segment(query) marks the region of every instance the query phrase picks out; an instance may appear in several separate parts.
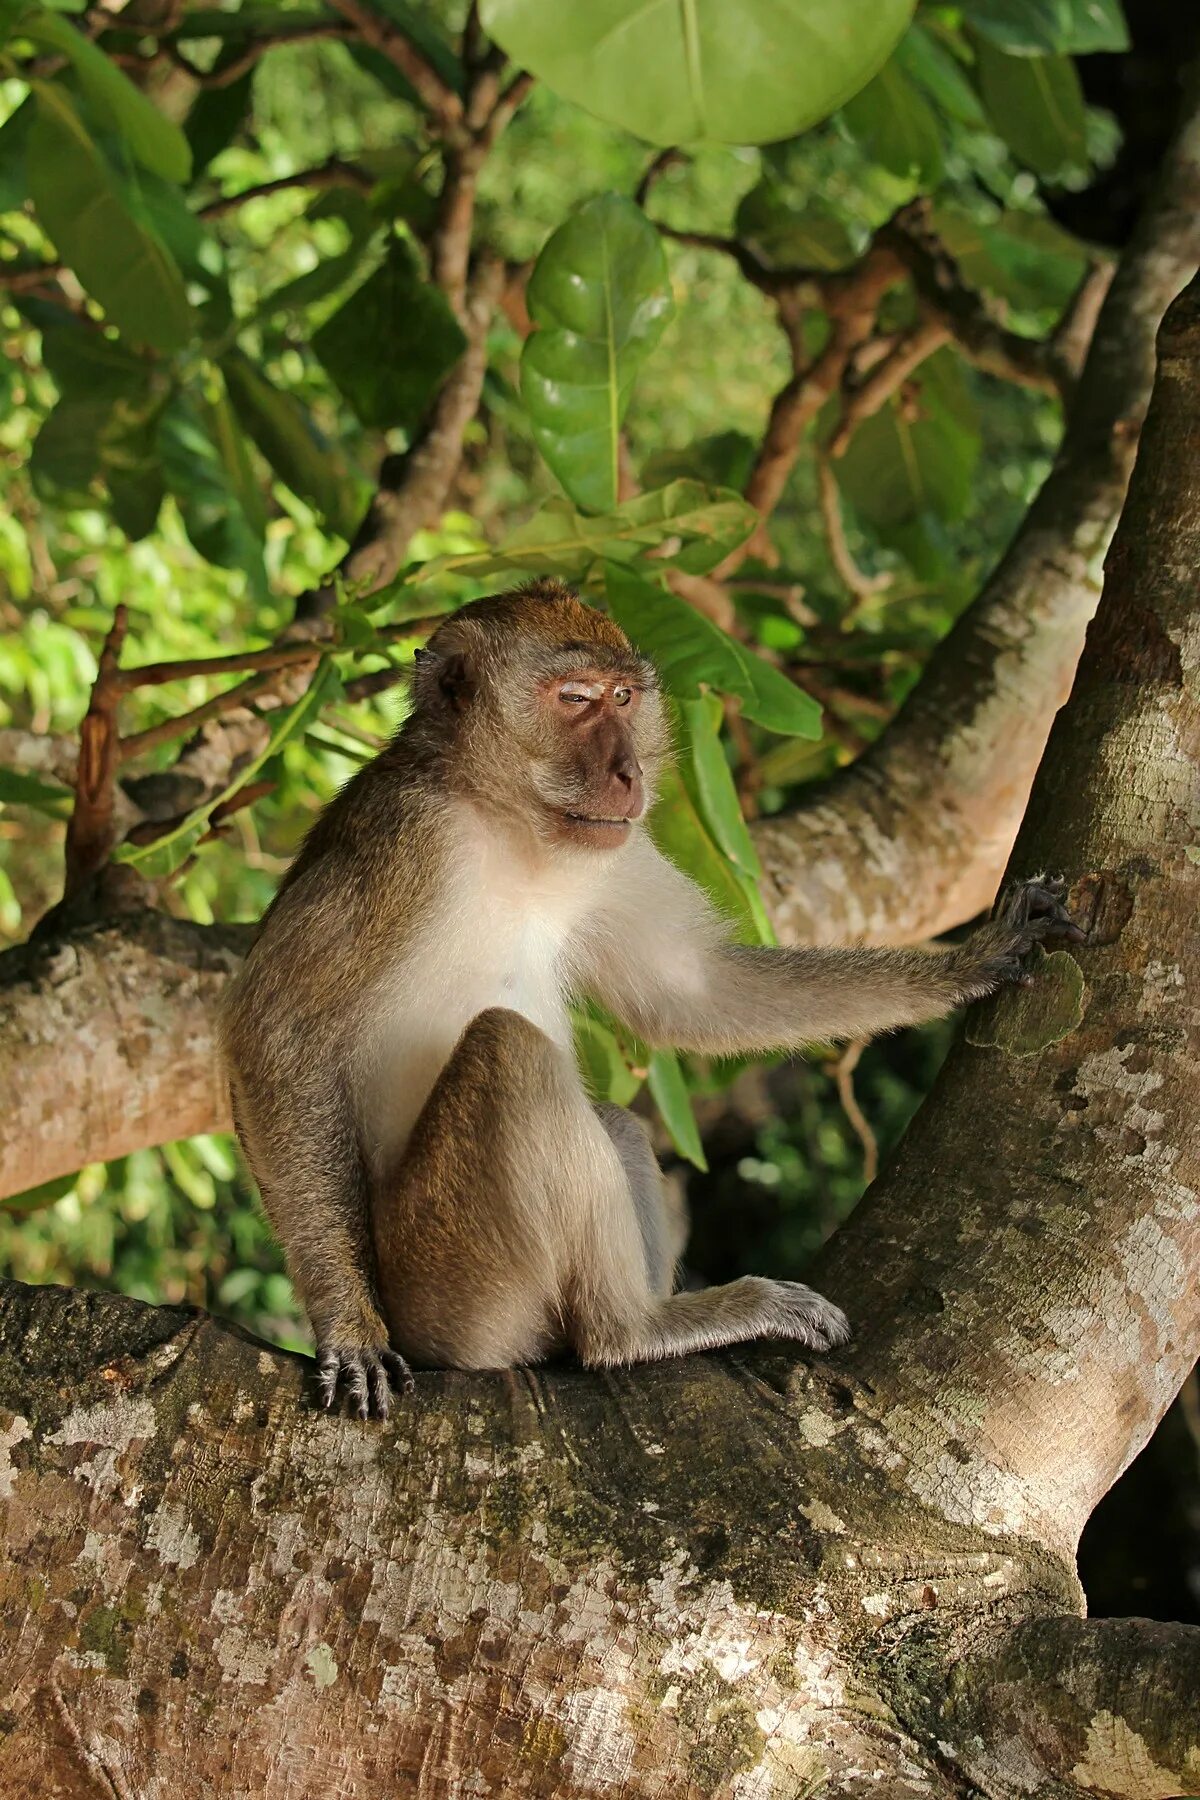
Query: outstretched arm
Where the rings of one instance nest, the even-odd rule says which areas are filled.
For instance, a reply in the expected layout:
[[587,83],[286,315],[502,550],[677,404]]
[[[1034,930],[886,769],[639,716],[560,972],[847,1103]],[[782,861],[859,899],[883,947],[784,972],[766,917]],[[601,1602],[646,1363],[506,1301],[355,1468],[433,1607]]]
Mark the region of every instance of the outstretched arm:
[[1061,904],[1061,886],[1039,880],[1012,889],[997,917],[953,949],[782,949],[732,945],[720,919],[694,885],[643,839],[624,860],[608,900],[597,909],[574,948],[573,971],[576,981],[648,1043],[724,1056],[863,1036],[934,1019],[1021,976],[1020,958],[1036,942],[1055,931],[1080,937]]

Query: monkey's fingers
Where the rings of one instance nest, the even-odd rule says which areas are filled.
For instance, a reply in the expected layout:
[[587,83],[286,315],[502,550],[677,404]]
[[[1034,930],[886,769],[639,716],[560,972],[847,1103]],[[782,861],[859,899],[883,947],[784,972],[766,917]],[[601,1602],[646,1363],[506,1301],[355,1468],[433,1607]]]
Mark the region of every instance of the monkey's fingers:
[[1063,877],[1040,875],[1011,884],[1002,897],[997,913],[999,918],[1027,936],[1029,941],[1025,948],[1050,936],[1065,937],[1068,941],[1082,942],[1086,935],[1064,905],[1068,885]]
[[317,1358],[317,1391],[321,1406],[327,1410],[331,1409],[336,1399],[340,1362],[339,1353],[330,1349],[320,1349]]

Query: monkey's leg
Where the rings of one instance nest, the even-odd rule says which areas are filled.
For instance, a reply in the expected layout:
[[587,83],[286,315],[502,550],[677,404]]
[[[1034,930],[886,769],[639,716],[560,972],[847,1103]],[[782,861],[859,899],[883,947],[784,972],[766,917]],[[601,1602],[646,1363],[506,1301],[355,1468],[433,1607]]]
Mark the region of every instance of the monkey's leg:
[[610,1104],[597,1104],[594,1111],[617,1152],[626,1175],[642,1240],[650,1289],[654,1294],[665,1297],[673,1291],[677,1267],[685,1245],[688,1225],[686,1209],[678,1195],[664,1181],[644,1122],[622,1107]]
[[[378,1184],[371,1208],[382,1307],[393,1344],[412,1360],[436,1366],[505,1367],[536,1360],[565,1343],[564,1298],[576,1260],[579,1220],[606,1211],[637,1294],[647,1290],[646,1268],[628,1181],[613,1142],[588,1104],[571,1057],[521,1014],[495,1007],[480,1014],[465,1031],[423,1107],[399,1167]],[[623,1126],[617,1131],[633,1154],[633,1134]],[[653,1160],[643,1139],[643,1165]]]

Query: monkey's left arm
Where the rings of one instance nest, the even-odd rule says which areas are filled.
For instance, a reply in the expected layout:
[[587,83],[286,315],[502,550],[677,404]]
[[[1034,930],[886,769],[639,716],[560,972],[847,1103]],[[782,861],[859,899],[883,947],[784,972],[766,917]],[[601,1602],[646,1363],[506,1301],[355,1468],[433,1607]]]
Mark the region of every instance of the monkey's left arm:
[[694,885],[648,845],[630,859],[629,877],[596,912],[574,956],[576,981],[648,1043],[724,1056],[864,1036],[937,1018],[1022,976],[1021,957],[1047,936],[1083,937],[1062,905],[1063,884],[1041,878],[1013,885],[994,918],[959,946],[943,950],[875,948],[836,949],[747,947],[729,943],[720,920]]

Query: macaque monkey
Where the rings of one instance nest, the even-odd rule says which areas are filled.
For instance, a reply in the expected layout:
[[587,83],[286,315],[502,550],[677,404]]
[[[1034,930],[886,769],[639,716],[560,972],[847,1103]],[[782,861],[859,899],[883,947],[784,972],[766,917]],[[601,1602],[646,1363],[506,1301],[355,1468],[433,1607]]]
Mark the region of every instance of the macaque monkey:
[[315,824],[273,903],[223,1013],[223,1037],[238,1133],[317,1338],[319,1397],[330,1407],[343,1386],[360,1416],[386,1415],[391,1387],[411,1387],[408,1363],[475,1369],[517,1366],[569,1348],[588,1366],[629,1364],[767,1336],[823,1351],[849,1336],[839,1307],[799,1282],[750,1276],[701,1291],[673,1291],[682,1235],[642,1124],[628,1111],[589,1101],[573,1058],[568,999],[590,994],[646,1042],[719,1057],[852,1037],[928,1021],[1021,975],[1020,956],[1051,931],[1073,932],[1056,883],[1016,887],[997,918],[952,950],[751,948],[735,944],[705,898],[656,848],[643,823],[669,746],[655,672],[611,620],[547,579],[466,606],[437,629],[414,669],[412,711],[388,747],[350,781]]

